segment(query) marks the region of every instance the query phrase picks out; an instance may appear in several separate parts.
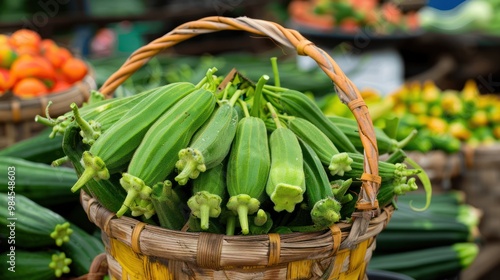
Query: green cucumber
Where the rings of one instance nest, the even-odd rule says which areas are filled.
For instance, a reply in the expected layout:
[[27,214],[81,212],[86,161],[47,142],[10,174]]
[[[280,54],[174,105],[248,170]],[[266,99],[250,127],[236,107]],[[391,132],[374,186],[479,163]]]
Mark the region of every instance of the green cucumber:
[[[67,167],[53,167],[47,164],[33,162],[18,158],[2,156],[0,156],[0,170],[7,170],[10,168],[15,168],[15,193],[21,194],[43,206],[47,206],[58,205],[63,203],[72,202],[78,203],[79,196],[71,192],[70,189],[77,180],[77,176],[74,169]],[[9,181],[7,176],[0,176],[0,192],[9,192],[8,186]]]
[[29,161],[45,163],[49,164],[53,161],[64,156],[64,153],[61,146],[62,136],[58,135],[52,139],[48,137],[53,130],[49,128],[46,128],[36,135],[27,139],[18,142],[12,145],[0,150],[0,156],[18,157]]
[[65,252],[67,257],[71,258],[72,262],[70,266],[71,271],[74,275],[81,276],[89,273],[89,269],[95,257],[100,254],[105,252],[105,248],[102,240],[93,235],[90,234],[76,226],[72,224],[70,227],[73,231],[68,242],[62,245],[61,250]]
[[[7,280],[17,280],[21,279],[38,280],[48,280],[57,279],[54,269],[50,268],[49,265],[52,261],[52,252],[44,250],[36,251],[30,251],[21,249],[17,249],[14,251],[10,251],[1,254],[0,259],[2,264],[0,272],[0,279]],[[12,259],[10,255],[15,255]]]
[[6,193],[0,193],[0,200],[3,207],[0,208],[0,227],[10,229],[1,232],[0,236],[6,239],[8,244],[21,248],[26,248],[30,249],[56,245],[56,240],[50,236],[58,224],[62,225],[67,222],[63,217],[49,209],[40,205],[20,194]]

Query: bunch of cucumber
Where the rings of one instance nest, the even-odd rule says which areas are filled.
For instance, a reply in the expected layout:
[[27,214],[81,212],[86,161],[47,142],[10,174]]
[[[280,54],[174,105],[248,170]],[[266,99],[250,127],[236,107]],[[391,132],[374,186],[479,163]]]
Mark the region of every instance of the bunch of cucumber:
[[481,240],[478,228],[481,216],[481,212],[465,202],[463,193],[459,191],[451,191],[444,193],[433,194],[433,204],[424,212],[415,212],[410,207],[411,203],[416,203],[424,198],[422,194],[415,192],[398,198],[398,209],[393,215],[389,224],[377,237],[377,248],[369,264],[369,269],[391,271],[405,274],[418,280],[431,279],[439,280],[457,276],[474,261],[478,253]]
[[[314,231],[325,229],[338,221],[349,221],[360,192],[364,165],[363,148],[360,143],[357,123],[329,119],[312,99],[301,92],[280,86],[276,60],[272,60],[275,79],[275,85],[268,85],[269,76],[263,74],[255,83],[233,70],[227,76],[217,76],[217,68],[210,68],[202,79],[195,84],[188,82],[175,82],[127,97],[97,101],[82,107],[71,106],[71,111],[57,119],[37,117],[38,121],[54,127],[52,136],[62,134],[62,146],[65,156],[54,163],[60,164],[66,160],[72,163],[79,177],[71,188],[73,192],[82,189],[99,200],[104,207],[120,216],[132,216],[149,223],[176,230],[205,231],[229,234],[261,234],[269,232]],[[392,155],[388,161],[379,161],[379,173],[382,183],[378,198],[381,208],[394,202],[394,197],[417,189],[416,176],[425,178],[425,172],[410,162],[393,139],[379,131],[377,141],[384,152]],[[425,184],[426,191],[430,191],[430,184]]]
[[[0,207],[0,226],[6,230],[2,230],[0,234],[1,254],[0,258],[3,268],[0,272],[0,279],[56,279],[62,277],[78,277],[88,273],[92,262],[96,256],[104,252],[104,246],[99,237],[90,234],[50,209],[37,203],[23,195],[16,187],[15,192],[7,193],[0,193],[0,202],[4,207]],[[17,166],[15,161],[12,166]]]

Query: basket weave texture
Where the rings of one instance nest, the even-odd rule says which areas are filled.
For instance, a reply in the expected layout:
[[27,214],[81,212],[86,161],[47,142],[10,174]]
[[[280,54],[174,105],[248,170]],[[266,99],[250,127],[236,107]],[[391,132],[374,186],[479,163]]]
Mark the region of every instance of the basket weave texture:
[[79,106],[89,98],[91,90],[97,87],[91,73],[82,80],[76,83],[70,88],[59,93],[55,93],[37,98],[28,99],[8,98],[10,99],[0,101],[0,148],[4,148],[24,139],[30,138],[46,127],[39,123],[35,122],[35,115],[45,116],[47,106],[51,101],[50,111],[51,117],[56,117],[67,112],[71,103],[75,103]]
[[90,221],[102,229],[102,238],[106,246],[107,265],[112,279],[366,279],[366,268],[376,244],[375,239],[389,221],[394,208],[380,209],[376,197],[380,184],[378,173],[378,150],[372,122],[367,107],[355,85],[349,80],[331,57],[297,32],[268,21],[248,18],[209,17],[183,24],[134,52],[116,72],[108,78],[99,91],[109,96],[115,89],[159,52],[178,43],[198,35],[226,30],[240,30],[269,38],[286,48],[295,50],[297,54],[311,57],[332,81],[340,98],[352,111],[358,123],[360,138],[364,147],[364,173],[361,179],[362,185],[352,223],[337,223],[328,230],[310,233],[272,234],[248,236],[229,236],[217,234],[174,231],[143,223],[135,219],[126,217],[116,218],[115,214],[106,209],[94,198],[81,191],[81,203]]

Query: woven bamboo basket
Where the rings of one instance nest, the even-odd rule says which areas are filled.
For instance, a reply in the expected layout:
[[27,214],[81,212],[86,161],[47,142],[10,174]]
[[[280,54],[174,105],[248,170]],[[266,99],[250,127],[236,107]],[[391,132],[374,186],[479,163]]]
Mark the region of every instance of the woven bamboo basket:
[[50,112],[52,118],[56,117],[67,112],[71,103],[75,103],[79,106],[88,99],[91,90],[97,88],[95,82],[91,73],[82,80],[76,83],[70,88],[59,93],[55,93],[37,98],[28,99],[10,98],[0,101],[0,148],[4,148],[24,139],[30,138],[46,127],[43,125],[35,122],[35,115],[45,116],[46,108],[51,101]]
[[380,184],[378,173],[378,151],[372,122],[367,107],[355,85],[349,80],[331,57],[297,32],[272,22],[244,17],[235,18],[219,17],[209,17],[180,25],[168,33],[135,51],[115,73],[110,76],[100,89],[103,94],[109,95],[121,84],[152,57],[167,48],[198,35],[226,30],[244,31],[269,38],[284,47],[294,50],[299,54],[311,57],[332,81],[340,97],[353,113],[357,120],[364,149],[364,174],[361,179],[363,183],[352,219],[352,223],[338,223],[324,231],[308,233],[271,234],[243,236],[231,236],[209,233],[198,233],[168,230],[127,217],[118,218],[85,192],[81,191],[81,203],[90,221],[100,227],[105,247],[108,272],[112,279],[279,279],[366,279],[366,268],[376,244],[376,237],[388,223],[395,208],[380,209],[376,197]]
[[483,214],[480,225],[480,230],[482,237],[485,241],[496,241],[500,240],[500,219],[498,219],[500,212],[500,206],[498,202],[500,199],[500,144],[494,144],[475,147],[463,146],[461,150],[462,162],[462,171],[460,175],[453,185],[454,189],[462,190],[466,195],[467,202],[483,211]]

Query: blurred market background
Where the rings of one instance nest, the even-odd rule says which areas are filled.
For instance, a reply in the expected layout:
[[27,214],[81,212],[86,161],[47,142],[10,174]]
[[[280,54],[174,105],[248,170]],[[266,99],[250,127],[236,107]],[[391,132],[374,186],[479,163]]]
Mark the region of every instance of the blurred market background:
[[[296,30],[329,53],[361,91],[370,108],[375,125],[386,130],[397,117],[400,132],[406,127],[417,128],[420,133],[406,149],[431,175],[435,195],[458,197],[452,206],[436,202],[436,208],[457,209],[459,204],[468,209],[459,216],[436,217],[444,212],[436,209],[434,218],[415,215],[414,228],[388,228],[381,236],[374,259],[393,254],[470,242],[480,245],[480,252],[468,268],[443,263],[433,270],[427,268],[428,275],[413,274],[414,267],[407,268],[384,266],[382,261],[374,261],[373,269],[406,273],[417,279],[496,279],[500,270],[500,219],[500,148],[500,100],[500,0],[335,0],[244,1],[238,0],[1,0],[0,5],[0,34],[9,34],[20,29],[30,29],[66,48],[89,64],[97,89],[116,71],[133,51],[186,22],[209,16],[248,17],[273,21]],[[222,74],[235,67],[250,79],[257,79],[263,73],[272,73],[269,57],[277,56],[284,86],[306,92],[320,104],[325,113],[350,116],[338,99],[330,81],[310,58],[298,56],[269,39],[237,31],[224,31],[196,37],[172,47],[158,55],[117,89],[115,96],[129,95],[170,82],[199,80],[209,67],[216,66]],[[420,235],[426,228],[415,226],[423,221],[437,223],[442,219],[459,220],[462,225]],[[390,247],[392,235],[400,237],[399,249]],[[412,242],[430,245],[408,248],[403,245]],[[83,223],[82,227],[92,231],[91,225]],[[70,215],[81,215],[76,207]],[[9,146],[1,147],[7,155]],[[394,224],[399,225],[396,211]],[[401,212],[409,210],[401,207]]]

